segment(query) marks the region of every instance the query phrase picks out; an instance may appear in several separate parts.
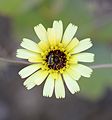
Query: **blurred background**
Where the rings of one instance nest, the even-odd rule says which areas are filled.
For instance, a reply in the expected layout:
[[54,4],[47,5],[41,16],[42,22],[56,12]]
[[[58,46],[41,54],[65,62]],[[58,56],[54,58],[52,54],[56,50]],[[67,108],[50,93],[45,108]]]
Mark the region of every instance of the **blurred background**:
[[[17,47],[18,49],[23,37],[25,37],[37,41],[39,40],[33,30],[33,27],[41,22],[45,27],[51,27],[53,20],[62,20],[64,24],[64,29],[70,22],[80,27],[79,28],[76,35],[80,40],[89,37],[93,40],[94,46],[88,51],[95,53],[95,60],[94,64],[112,63],[112,0],[0,0],[0,57],[13,59],[17,59],[15,56]],[[26,65],[15,64],[0,62],[0,120],[69,120],[112,120],[112,73],[112,68],[102,69],[95,69],[93,73],[91,78],[87,79],[82,77],[78,82],[81,88],[80,92],[72,96],[66,89],[66,98],[62,100],[56,100],[54,96],[51,98],[46,98],[42,96],[42,90],[43,86],[36,87],[29,91],[26,90],[22,84],[24,81],[18,76],[18,71]]]

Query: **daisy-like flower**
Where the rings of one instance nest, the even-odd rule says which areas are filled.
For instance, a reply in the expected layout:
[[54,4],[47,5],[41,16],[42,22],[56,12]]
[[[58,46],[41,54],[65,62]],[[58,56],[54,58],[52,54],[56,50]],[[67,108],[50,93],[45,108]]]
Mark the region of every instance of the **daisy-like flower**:
[[43,91],[43,96],[50,97],[52,96],[54,90],[56,98],[65,98],[65,90],[64,83],[65,83],[67,87],[72,94],[79,91],[80,89],[77,80],[79,80],[81,76],[87,77],[91,77],[90,76],[92,72],[92,69],[88,67],[81,64],[81,62],[93,62],[94,60],[94,54],[85,52],[82,52],[92,47],[92,44],[89,37],[80,41],[75,37],[74,36],[76,32],[78,27],[70,23],[67,27],[63,34],[63,25],[62,21],[54,21],[53,24],[52,28],[48,28],[47,31],[42,24],[40,24],[34,27],[34,30],[40,41],[39,43],[36,43],[28,39],[24,38],[20,46],[24,48],[22,49],[18,49],[17,51],[17,55],[15,55],[19,58],[26,59],[32,64],[20,70],[19,74],[22,78],[26,78],[26,80],[24,84],[28,90],[32,88],[37,85],[39,85],[45,81]]

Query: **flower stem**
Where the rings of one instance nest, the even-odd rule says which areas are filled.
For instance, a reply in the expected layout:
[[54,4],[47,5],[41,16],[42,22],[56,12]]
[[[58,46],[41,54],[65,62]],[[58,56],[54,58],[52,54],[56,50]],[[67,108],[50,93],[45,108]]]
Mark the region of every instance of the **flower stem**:
[[[0,57],[0,61],[3,62],[5,62],[15,64],[23,64],[26,65],[24,64],[29,65],[32,63],[29,62],[16,60],[9,59]],[[97,64],[95,65],[89,66],[90,68],[95,69],[108,68],[112,68],[112,64]]]
[[28,65],[32,63],[30,63],[25,61],[14,60],[7,58],[9,59],[0,57],[0,61],[3,62],[11,63],[16,64],[24,64]]
[[106,68],[112,68],[112,64],[98,64],[96,65],[89,66],[93,69],[97,69]]

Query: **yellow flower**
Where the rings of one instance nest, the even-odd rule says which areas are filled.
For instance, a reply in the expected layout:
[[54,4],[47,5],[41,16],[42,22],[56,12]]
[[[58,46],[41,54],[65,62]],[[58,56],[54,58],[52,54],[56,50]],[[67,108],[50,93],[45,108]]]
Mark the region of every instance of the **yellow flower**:
[[26,59],[32,64],[20,70],[19,75],[23,78],[27,78],[24,84],[27,88],[28,90],[32,88],[37,85],[39,85],[43,82],[45,81],[44,87],[43,90],[43,96],[50,97],[52,96],[53,92],[54,90],[56,98],[65,98],[65,92],[64,81],[69,91],[73,94],[79,91],[80,90],[79,86],[77,82],[81,76],[87,77],[91,77],[90,76],[92,72],[92,69],[88,67],[81,64],[79,63],[82,62],[93,62],[94,60],[94,54],[86,52],[82,53],[83,51],[89,49],[92,45],[92,44],[89,37],[80,41],[75,37],[74,36],[76,32],[78,27],[70,23],[67,27],[63,34],[63,25],[62,21],[54,21],[53,23],[53,27],[46,30],[42,24],[40,24],[34,27],[34,30],[40,41],[39,43],[36,43],[28,39],[24,38],[21,44],[22,48],[24,49],[18,49],[17,51],[17,55],[15,55],[19,58]]

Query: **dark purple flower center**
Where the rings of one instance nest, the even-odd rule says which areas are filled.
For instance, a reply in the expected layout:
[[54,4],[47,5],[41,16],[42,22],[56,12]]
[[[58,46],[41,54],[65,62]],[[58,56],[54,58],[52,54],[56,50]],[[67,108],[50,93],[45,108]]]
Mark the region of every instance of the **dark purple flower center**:
[[46,62],[48,63],[48,67],[51,69],[58,70],[62,68],[66,65],[66,54],[63,52],[59,50],[53,50],[51,51],[50,51],[46,57]]

